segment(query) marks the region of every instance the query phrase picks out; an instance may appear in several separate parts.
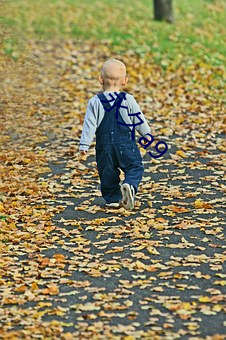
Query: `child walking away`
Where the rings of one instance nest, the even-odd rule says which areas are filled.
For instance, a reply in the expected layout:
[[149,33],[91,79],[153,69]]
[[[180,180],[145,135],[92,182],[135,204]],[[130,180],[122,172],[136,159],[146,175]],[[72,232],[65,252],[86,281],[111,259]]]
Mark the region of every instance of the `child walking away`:
[[[128,80],[126,76],[126,67],[121,61],[114,59],[109,59],[102,66],[99,81],[103,88],[103,92],[92,97],[88,102],[79,149],[82,154],[86,154],[96,134],[96,157],[97,165],[101,186],[100,186],[102,195],[106,202],[106,207],[117,208],[122,204],[125,209],[132,210],[134,206],[134,197],[137,192],[144,170],[141,155],[135,140],[135,130],[149,141],[150,137],[145,135],[150,134],[150,129],[136,101],[132,95],[119,90],[126,84]],[[125,178],[121,186],[120,184],[120,168],[124,173]]]

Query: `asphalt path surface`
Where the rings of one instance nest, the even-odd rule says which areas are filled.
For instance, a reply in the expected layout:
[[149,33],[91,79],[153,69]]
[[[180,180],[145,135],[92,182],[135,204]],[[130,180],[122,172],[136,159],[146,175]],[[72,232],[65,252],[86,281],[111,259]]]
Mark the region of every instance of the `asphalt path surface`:
[[[64,246],[56,246],[43,252],[48,258],[57,253],[62,253],[69,259],[68,272],[68,279],[88,283],[88,287],[76,287],[77,294],[69,296],[63,305],[71,310],[67,314],[66,322],[74,324],[66,328],[76,338],[111,338],[120,339],[130,335],[137,339],[215,339],[219,333],[219,339],[223,339],[225,332],[225,317],[224,310],[225,288],[223,260],[225,256],[224,229],[224,214],[222,190],[223,186],[222,172],[218,163],[221,153],[217,150],[212,151],[194,150],[188,158],[176,157],[176,161],[172,162],[172,155],[176,155],[175,141],[186,136],[176,136],[168,142],[170,148],[165,156],[154,162],[147,153],[144,158],[145,172],[139,192],[136,197],[136,204],[133,212],[106,209],[100,194],[93,147],[88,157],[78,161],[79,156],[71,151],[77,144],[72,140],[57,141],[56,136],[51,135],[51,141],[43,144],[42,148],[54,150],[55,158],[49,164],[51,171],[42,178],[53,178],[59,185],[59,192],[55,202],[67,208],[54,216],[54,223],[60,228],[75,231],[76,223],[83,241],[78,241],[76,249],[69,239],[63,234]],[[198,199],[210,205],[195,208],[194,201]],[[60,284],[60,292],[70,292],[68,285]],[[84,247],[88,247],[88,252],[84,252],[80,242],[84,242]],[[153,267],[142,267],[142,263]],[[179,189],[180,193],[170,191]],[[52,302],[57,306],[58,302]]]

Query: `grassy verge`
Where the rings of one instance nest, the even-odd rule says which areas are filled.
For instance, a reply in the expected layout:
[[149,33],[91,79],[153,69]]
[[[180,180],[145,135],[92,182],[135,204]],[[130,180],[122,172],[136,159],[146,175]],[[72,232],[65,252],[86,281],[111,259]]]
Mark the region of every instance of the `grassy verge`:
[[18,37],[41,39],[50,39],[57,38],[64,39],[68,38],[84,40],[94,40],[101,41],[106,39],[111,42],[113,51],[124,51],[130,49],[134,50],[141,54],[151,51],[155,59],[164,65],[173,60],[182,61],[204,58],[205,62],[218,66],[223,64],[226,51],[224,40],[226,16],[226,5],[224,0],[186,0],[174,1],[174,8],[176,20],[175,24],[160,23],[153,20],[152,0],[144,0],[140,1],[134,0],[115,1],[111,0],[94,1],[85,0],[81,2],[77,0],[38,0],[8,0],[3,13],[0,17],[0,24],[7,26],[11,32],[8,38],[4,38],[4,49],[8,54],[15,55]]

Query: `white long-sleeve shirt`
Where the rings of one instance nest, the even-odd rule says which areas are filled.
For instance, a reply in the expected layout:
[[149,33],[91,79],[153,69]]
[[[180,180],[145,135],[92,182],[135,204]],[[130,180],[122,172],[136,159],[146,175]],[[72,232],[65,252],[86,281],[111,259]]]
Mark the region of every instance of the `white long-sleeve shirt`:
[[[96,131],[102,120],[104,116],[104,114],[108,114],[108,112],[105,113],[104,107],[103,106],[97,95],[95,95],[89,100],[84,121],[81,139],[80,138],[80,143],[79,150],[88,150],[94,138]],[[143,137],[150,132],[150,128],[147,123],[145,118],[138,104],[133,96],[125,92],[126,96],[126,101],[124,98],[120,106],[127,106],[127,108],[120,108],[120,113],[124,122],[127,124],[132,124],[141,123],[141,119],[143,122],[142,124],[135,126],[136,131]],[[115,92],[110,92],[104,91],[103,93],[108,100],[112,99],[111,98],[110,94],[116,98]],[[138,113],[139,111],[140,113],[139,115],[140,121],[137,116],[129,116],[128,114]],[[129,126],[132,132],[134,126]],[[115,103],[113,102],[108,104],[112,105]]]

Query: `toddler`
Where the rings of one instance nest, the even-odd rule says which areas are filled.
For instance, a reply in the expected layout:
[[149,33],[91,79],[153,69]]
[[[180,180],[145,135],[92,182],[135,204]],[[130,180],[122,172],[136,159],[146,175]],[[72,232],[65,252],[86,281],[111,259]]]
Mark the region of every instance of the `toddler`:
[[[119,90],[127,83],[128,79],[126,76],[126,66],[120,61],[116,59],[108,59],[102,66],[99,81],[103,88],[103,92],[94,96],[89,100],[86,112],[79,149],[82,154],[86,154],[96,134],[96,161],[101,184],[100,188],[107,207],[117,208],[122,205],[127,209],[132,210],[134,206],[134,197],[137,192],[144,170],[141,155],[135,140],[135,129],[142,136],[149,140],[150,129],[136,101],[132,95]],[[120,169],[124,172],[125,178],[121,186],[120,184]]]

